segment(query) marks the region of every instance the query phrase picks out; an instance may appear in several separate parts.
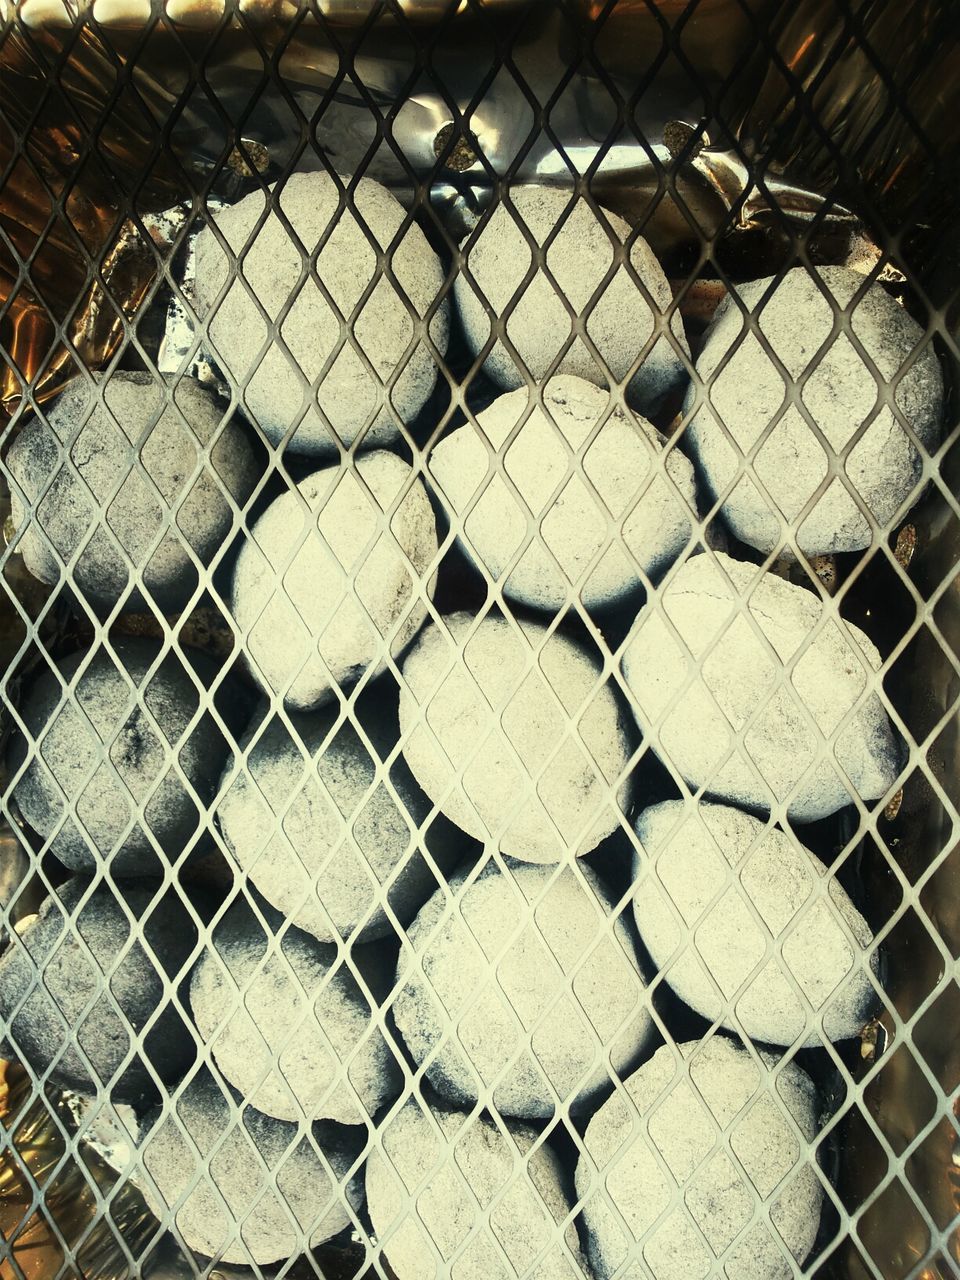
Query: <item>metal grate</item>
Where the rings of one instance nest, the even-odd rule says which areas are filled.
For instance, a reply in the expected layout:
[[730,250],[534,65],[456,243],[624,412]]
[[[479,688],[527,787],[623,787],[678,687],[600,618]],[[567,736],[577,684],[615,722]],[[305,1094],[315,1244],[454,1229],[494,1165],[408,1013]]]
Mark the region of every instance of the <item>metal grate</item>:
[[[613,514],[593,559],[540,629],[502,588],[544,527],[476,420],[497,394],[481,367],[499,341],[548,417],[542,386],[575,341],[605,368],[588,323],[609,282],[625,271],[658,317],[651,340],[622,377],[551,499],[576,475],[599,510],[604,503],[584,460],[655,341],[668,342],[696,388],[692,403],[668,402],[655,424],[669,436],[651,477],[680,497],[667,463],[709,395],[693,363],[712,302],[747,279],[856,258],[864,283],[858,298],[833,323],[877,377],[878,404],[768,555],[730,548],[757,568],[736,615],[782,672],[768,697],[789,685],[808,648],[842,618],[863,627],[883,652],[878,672],[862,661],[862,693],[828,738],[798,702],[820,763],[873,695],[880,699],[908,751],[897,781],[878,801],[863,801],[846,775],[851,805],[814,826],[790,823],[783,795],[769,820],[813,849],[858,903],[875,933],[862,973],[875,989],[878,1014],[857,1040],[804,1049],[820,1018],[791,976],[807,1026],[771,1067],[734,1012],[749,979],[725,1003],[758,1075],[735,1125],[706,1112],[709,1135],[698,1169],[723,1156],[749,1187],[748,1222],[720,1247],[705,1237],[679,1188],[616,1276],[657,1277],[643,1249],[662,1227],[689,1232],[713,1260],[711,1274],[734,1279],[755,1226],[777,1239],[777,1196],[806,1167],[824,1188],[824,1215],[811,1261],[800,1265],[782,1248],[783,1276],[945,1279],[960,1261],[956,1176],[958,877],[957,850],[957,471],[955,202],[949,182],[956,150],[943,93],[958,46],[946,7],[826,0],[785,7],[713,0],[680,3],[375,5],[51,6],[28,0],[4,18],[0,54],[14,91],[0,101],[4,403],[11,410],[2,452],[72,375],[104,394],[90,371],[146,370],[170,404],[169,377],[194,372],[224,393],[214,439],[194,438],[197,480],[245,397],[251,374],[237,382],[191,292],[191,244],[208,225],[241,283],[250,242],[238,254],[216,226],[216,210],[257,189],[282,225],[341,326],[340,343],[303,391],[316,392],[342,349],[351,349],[388,401],[409,359],[425,346],[439,369],[435,393],[391,448],[411,464],[410,480],[384,510],[361,477],[379,538],[392,541],[418,587],[412,599],[446,635],[451,612],[501,617],[524,660],[515,684],[549,668],[550,645],[570,635],[596,660],[596,685],[635,705],[621,667],[637,608],[598,613],[583,604],[584,584],[611,547],[630,555]],[[699,798],[672,761],[660,733],[683,688],[602,789],[618,827],[598,856],[548,867],[530,899],[498,841],[525,801],[507,798],[486,846],[468,840],[453,889],[437,803],[411,814],[401,781],[403,739],[373,733],[368,708],[395,708],[409,684],[387,635],[384,671],[338,686],[325,747],[348,724],[372,763],[369,789],[342,821],[345,840],[377,792],[410,818],[410,846],[443,896],[432,928],[452,930],[470,952],[482,945],[465,903],[484,873],[500,872],[519,917],[487,956],[493,991],[517,1037],[495,1078],[476,1077],[469,1117],[484,1115],[491,1150],[504,1152],[501,1179],[481,1189],[467,1146],[479,1129],[451,1130],[422,1108],[433,1151],[398,1195],[404,1218],[377,1234],[357,1189],[368,1160],[403,1179],[405,1108],[449,1046],[458,1051],[472,1002],[441,1010],[442,1035],[417,1067],[396,1028],[395,1005],[411,978],[431,989],[431,971],[395,899],[400,868],[371,894],[390,929],[370,945],[398,976],[380,991],[350,936],[339,940],[332,972],[353,979],[402,1081],[374,1116],[353,1083],[362,1045],[342,1055],[336,1081],[364,1119],[336,1159],[301,1115],[288,1151],[266,1160],[245,1134],[242,1101],[223,1091],[228,1126],[207,1143],[181,1121],[190,1079],[218,1065],[192,1020],[185,980],[232,902],[243,901],[268,933],[277,926],[234,865],[214,812],[239,776],[258,787],[237,706],[252,629],[237,626],[228,597],[230,566],[266,502],[314,469],[256,429],[262,471],[245,502],[222,486],[230,528],[209,564],[183,543],[196,583],[180,614],[162,612],[104,518],[67,559],[51,544],[61,583],[43,591],[23,569],[21,528],[3,551],[3,727],[27,752],[4,782],[4,926],[42,989],[44,969],[13,928],[63,881],[53,841],[82,814],[64,797],[60,824],[45,841],[24,827],[13,792],[48,738],[24,722],[23,691],[67,654],[91,646],[113,656],[135,634],[157,642],[146,681],[168,656],[199,646],[216,664],[208,679],[186,664],[196,710],[166,763],[203,818],[181,852],[170,859],[145,818],[152,795],[132,797],[117,846],[140,824],[163,867],[156,901],[138,915],[118,892],[131,942],[104,970],[76,923],[98,885],[115,883],[106,858],[63,924],[97,977],[63,1044],[96,1076],[79,1030],[98,1001],[126,1022],[112,980],[134,943],[154,954],[144,926],[164,893],[181,900],[197,935],[113,1074],[119,1080],[171,1004],[196,1042],[198,1064],[172,1089],[141,1053],[162,1101],[158,1124],[197,1166],[157,1221],[142,1205],[160,1199],[131,1118],[102,1092],[82,1107],[29,1065],[11,1068],[1,1139],[2,1278],[239,1276],[390,1275],[391,1239],[414,1227],[435,1275],[589,1275],[576,1232],[584,1206],[599,1200],[628,1236],[631,1228],[607,1188],[623,1151],[601,1170],[584,1147],[586,1118],[550,1083],[554,1114],[520,1137],[495,1105],[499,1089],[562,1002],[585,1014],[577,992],[598,946],[633,954],[631,856],[655,876],[631,824],[638,809],[670,796]],[[409,349],[385,383],[354,331],[375,279],[350,313],[339,308],[316,266],[329,234],[305,245],[269,187],[304,169],[327,171],[412,320]],[[948,384],[942,443],[932,455],[904,420],[895,391],[924,348],[887,384],[851,323],[857,300],[879,279],[904,302],[936,349]],[[705,1101],[679,1043],[721,1032],[683,1007],[668,985],[675,959],[702,944],[677,916],[682,948],[636,998],[674,1058],[670,1086],[641,1116],[599,1035],[585,1076],[600,1068],[666,1177],[674,1176],[651,1134],[676,1088]],[[522,937],[557,959],[540,927],[551,894],[571,880],[594,921],[594,941],[564,965],[532,1021],[512,1010],[503,964]],[[796,1062],[814,1078],[821,1102],[815,1139],[780,1105],[798,1160],[777,1189],[754,1186],[736,1140],[741,1117],[779,1092]],[[920,452],[923,469],[910,503],[882,527],[843,470],[850,453],[885,406]],[[728,547],[720,507],[745,474],[774,507],[754,464],[776,421],[745,456],[719,422],[742,461],[726,490],[691,516],[690,543],[660,581],[633,565],[666,635],[690,653],[664,602],[689,555]],[[600,219],[612,246],[610,269],[580,309],[557,286],[550,251],[581,201]],[[547,277],[571,318],[571,336],[542,379],[531,376],[507,326],[534,275]],[[750,608],[764,569],[808,587],[823,604],[821,618],[785,665]],[[471,270],[471,254],[496,210],[507,209],[530,252],[530,267],[508,305],[494,309]],[[836,480],[844,485],[874,535],[867,552],[808,558],[797,543],[802,519]],[[526,514],[526,534],[496,582],[484,571],[469,519],[495,479]],[[431,469],[434,446],[465,420],[485,443],[490,474],[459,512]],[[443,513],[437,554],[424,571],[395,542],[391,524],[407,494],[422,479]],[[70,584],[96,531],[110,539],[131,580],[117,605],[98,612]],[[444,282],[422,316],[397,281],[392,257],[411,228],[421,227],[444,264]],[[444,351],[433,334],[458,278],[476,290],[491,321],[490,338],[475,356],[457,330]],[[211,798],[184,769],[179,748],[207,717],[228,742],[233,761]],[[562,186],[572,201],[541,244],[523,221],[510,192],[533,180]],[[390,244],[380,244],[358,210],[356,182],[367,174],[391,187],[407,211]],[[210,1263],[190,1253],[175,1226],[185,1196],[202,1183],[220,1252]],[[313,1221],[298,1221],[283,1169],[301,1156],[334,1187]],[[763,332],[761,308],[742,318],[783,377],[786,399],[830,452],[802,397],[825,351],[793,380]],[[269,1202],[299,1247],[270,1267],[242,1255]],[[629,255],[635,236],[651,241],[671,278],[674,300],[662,315]],[[235,1141],[250,1163],[243,1214],[228,1206],[210,1172]],[[427,1190],[451,1185],[470,1222],[454,1239],[430,1215]],[[558,1216],[533,1175],[538,1155],[557,1160],[570,1201]],[[178,520],[132,445],[126,461],[164,512],[152,552]],[[499,1229],[512,1212],[529,1217],[529,1254],[518,1267]],[[288,963],[276,942],[229,998],[244,1009],[254,975]],[[557,689],[555,711],[576,740],[589,697],[568,706]],[[311,1249],[308,1241],[331,1209],[344,1215],[344,1231]],[[343,566],[344,593],[370,618],[357,584],[359,563]],[[731,735],[728,758],[741,751],[767,700]],[[272,317],[250,290],[273,344],[294,301]],[[767,946],[756,971],[783,950],[746,897]],[[269,712],[296,739],[296,720],[276,695]],[[678,311],[695,345],[692,359],[669,326]],[[604,209],[626,216],[633,237],[622,245]],[[75,709],[84,661],[57,704]],[[355,476],[363,436],[339,452]],[[689,690],[722,636],[689,666]],[[472,762],[455,761],[444,805]],[[142,696],[144,722],[163,741],[163,728]],[[792,928],[824,901],[824,889],[807,899]],[[565,744],[563,738],[530,781],[540,783]],[[88,783],[116,743],[86,760]],[[0,463],[5,489],[22,499],[15,477]],[[58,462],[79,478],[69,447]]]

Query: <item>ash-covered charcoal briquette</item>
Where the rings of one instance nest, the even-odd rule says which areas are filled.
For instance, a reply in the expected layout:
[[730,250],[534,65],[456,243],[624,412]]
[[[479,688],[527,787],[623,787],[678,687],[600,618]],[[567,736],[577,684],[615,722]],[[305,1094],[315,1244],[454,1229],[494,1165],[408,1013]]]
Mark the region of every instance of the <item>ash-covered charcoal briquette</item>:
[[[117,888],[103,882],[90,892],[90,881],[74,876],[56,889],[0,960],[0,1014],[12,1051],[39,1074],[50,1070],[50,1080],[64,1087],[93,1092],[104,1089],[118,1071],[109,1093],[114,1102],[138,1102],[156,1092],[155,1078],[172,1082],[186,1069],[197,1051],[194,1037],[171,1001],[166,981],[176,988],[197,941],[197,926],[176,889],[163,889],[160,881],[143,881]],[[133,1041],[160,1008],[140,1047]],[[121,1065],[133,1049],[128,1065]]]
[[573,869],[515,865],[505,873],[492,864],[471,884],[458,877],[428,901],[407,933],[414,955],[402,951],[398,965],[394,1020],[414,1060],[420,1065],[432,1056],[425,1072],[434,1088],[454,1105],[473,1106],[482,1086],[493,1088],[494,1104],[503,1115],[544,1119],[566,1104],[581,1112],[610,1081],[610,1070],[622,1075],[637,1063],[653,1032],[647,997],[631,939],[621,918],[611,925],[612,897],[588,866],[580,863],[586,887]]
[[[233,520],[229,497],[241,506],[253,489],[260,471],[247,433],[231,420],[218,433],[224,414],[213,393],[195,380],[119,370],[105,378],[97,373],[93,387],[84,378],[74,381],[41,418],[29,419],[9,450],[6,463],[14,479],[10,508],[15,527],[24,531],[18,547],[29,571],[51,586],[66,576],[61,564],[81,550],[69,574],[72,585],[83,597],[98,605],[113,606],[131,583],[130,563],[136,579],[125,605],[142,609],[149,598],[164,612],[180,608],[197,588],[198,574],[194,558],[208,566],[230,532]],[[171,515],[174,523],[155,544]]]
[[[105,645],[71,654],[33,681],[19,709],[31,742],[38,745],[12,792],[24,820],[45,839],[52,837],[51,850],[71,870],[93,871],[108,861],[114,877],[159,874],[162,856],[172,861],[186,848],[207,820],[173,766],[175,759],[203,804],[211,794],[228,756],[228,742],[208,711],[195,719],[201,702],[196,682],[209,686],[217,671],[211,659],[197,651],[169,652],[161,659],[161,644],[142,638],[120,638],[112,641],[112,655]],[[222,713],[229,727],[241,725],[250,700],[236,687]],[[27,758],[27,741],[18,733],[8,752],[8,766],[13,774]]]
[[384,760],[397,739],[397,694],[380,690],[353,710],[364,737],[337,706],[289,716],[292,732],[278,715],[265,727],[257,716],[240,745],[250,753],[226,790],[216,812],[225,842],[238,867],[260,894],[299,928],[326,943],[351,937],[368,940],[393,934],[395,928],[386,910],[386,902],[402,924],[407,924],[436,887],[437,880],[421,850],[425,846],[443,874],[463,855],[465,839],[440,819],[422,836],[417,829],[431,807],[401,759],[390,767],[388,780],[376,781],[377,758]]
[[[283,918],[267,910],[267,930],[242,898],[232,905],[214,930],[212,942],[199,959],[191,980],[190,1005],[197,1026],[226,1080],[263,1114],[290,1121],[326,1119],[349,1125],[366,1123],[401,1086],[401,1068],[380,1029],[375,1025],[373,1008],[344,959],[338,962],[336,947],[324,945],[293,927],[283,929]],[[352,957],[369,983],[382,963],[374,949],[353,948]]]
[[[580,1280],[589,1273],[582,1257],[574,1224],[559,1229],[572,1208],[560,1159],[546,1142],[535,1147],[537,1131],[515,1122],[504,1122],[505,1134],[486,1115],[466,1116],[413,1098],[382,1129],[382,1150],[374,1147],[366,1166],[366,1200],[373,1228],[382,1243],[383,1256],[397,1280],[417,1280],[438,1274],[453,1274],[460,1280],[506,1280],[529,1274],[540,1280]],[[490,1216],[471,1237],[471,1228],[487,1210]]]
[[639,725],[662,757],[668,759],[689,784],[743,807],[769,811],[773,802],[786,803],[788,816],[803,822],[827,816],[854,800],[844,775],[864,802],[882,797],[895,781],[900,765],[900,745],[877,693],[871,691],[843,728],[842,724],[880,668],[880,655],[870,639],[852,623],[823,617],[823,604],[812,592],[718,552],[696,555],[680,567],[654,603],[641,609],[624,651],[623,670]]
[[[711,1040],[663,1047],[625,1082],[626,1097],[617,1092],[602,1105],[587,1127],[576,1175],[577,1196],[583,1200],[588,1256],[598,1279],[639,1274],[623,1264],[641,1248],[646,1271],[656,1280],[683,1280],[715,1273],[717,1257],[726,1252],[721,1273],[730,1280],[783,1280],[808,1257],[816,1239],[823,1197],[813,1153],[805,1147],[816,1135],[818,1102],[813,1082],[795,1063],[776,1064],[764,1056],[760,1068],[748,1053],[729,1040],[715,1035]],[[717,1145],[728,1137],[733,1155]]]
[[[906,365],[924,340],[924,329],[876,282],[865,288],[865,277],[849,268],[791,269],[778,284],[767,278],[736,286],[738,302],[755,315],[759,333],[745,332],[747,320],[732,296],[721,304],[696,366],[701,379],[710,380],[709,396],[684,433],[716,498],[724,496],[722,513],[737,538],[764,552],[774,549],[791,525],[801,549],[808,554],[857,551],[870,545],[875,535],[854,494],[881,528],[912,498],[922,472],[922,458],[903,422],[930,453],[938,447],[943,411],[943,376],[936,353],[929,342],[908,369]],[[764,341],[784,367],[788,377],[800,381],[800,404],[783,407],[787,386]],[[734,482],[744,457],[770,429],[752,461],[752,471],[770,496],[763,496],[749,473]],[[833,323],[836,309],[848,310],[854,337],[867,356]],[[840,470],[805,515],[801,514],[833,470]],[[839,455],[870,420],[843,462]],[[826,440],[825,448],[807,417]],[[890,404],[881,398],[890,386]]]
[[[593,211],[586,199],[557,186],[520,186],[510,191],[509,203],[499,203],[474,240],[464,242],[468,269],[475,284],[464,274],[456,275],[454,291],[467,342],[477,356],[492,334],[484,297],[499,318],[513,307],[505,324],[506,335],[535,381],[543,378],[574,331],[574,314],[583,315],[595,292],[604,286],[586,321],[586,332],[607,368],[601,367],[581,338],[575,336],[554,372],[572,374],[603,386],[625,379],[636,361],[645,356],[626,387],[631,401],[643,413],[654,414],[668,392],[684,378],[684,364],[675,347],[689,354],[680,313],[674,309],[668,325],[672,339],[663,331],[656,339],[655,328],[664,324],[673,299],[667,278],[645,239],[633,236],[628,257],[639,284],[624,263],[618,266],[609,282],[603,283],[614,262],[613,237],[625,244],[632,230],[622,218],[606,210]],[[525,376],[499,337],[483,364],[484,372],[499,386],[510,391],[526,384]],[[541,247],[553,231],[557,232],[546,252],[546,266],[555,283],[540,269],[525,286],[523,281],[534,259],[526,233]]]
[[522,635],[507,619],[492,615],[480,620],[460,612],[428,625],[405,659],[399,712],[404,756],[418,782],[442,812],[466,832],[528,863],[553,863],[590,851],[619,825],[629,786],[622,777],[629,755],[628,735],[612,685],[600,678],[599,664],[570,639],[536,624],[525,624]]
[[[270,191],[270,211],[260,227],[267,199],[260,189],[216,215],[216,229],[204,228],[197,240],[195,288],[201,313],[209,318],[209,351],[241,395],[248,413],[275,446],[295,427],[288,446],[294,452],[332,457],[362,434],[364,446],[381,446],[399,437],[398,422],[411,423],[430,395],[437,379],[437,365],[425,338],[406,356],[416,330],[441,289],[445,271],[418,225],[411,223],[394,244],[407,214],[393,194],[370,178],[336,180],[325,172],[295,173]],[[449,305],[444,299],[433,313],[428,332],[442,359],[447,347]],[[370,238],[389,256],[394,282],[383,272]],[[224,238],[233,254],[244,254],[238,273],[218,237]],[[279,322],[276,335],[271,337],[267,324]],[[340,184],[351,186],[346,204]]]
[[[704,803],[686,811],[683,802],[669,801],[643,811],[635,827],[645,855],[634,859],[638,882],[633,905],[639,933],[655,964],[665,969],[667,982],[688,1005],[709,1020],[732,1028],[734,1012],[744,1032],[756,1041],[776,1045],[818,1046],[824,1039],[840,1040],[858,1035],[877,998],[867,972],[878,967],[878,954],[863,957],[873,940],[872,932],[841,886],[797,839],[729,806]],[[770,936],[777,950],[764,959]]]
[[500,397],[477,417],[478,430],[468,422],[438,444],[431,455],[430,469],[456,516],[463,518],[461,542],[466,552],[495,581],[503,580],[504,595],[533,607],[555,611],[579,596],[588,609],[609,606],[642,587],[639,569],[648,576],[662,573],[686,545],[697,509],[693,465],[677,448],[670,450],[661,469],[659,458],[666,442],[647,420],[616,407],[597,430],[611,403],[607,392],[577,376],[559,375],[543,388],[544,409],[531,403],[526,387]]
[[165,1117],[157,1110],[144,1117],[139,1145],[143,1168],[142,1189],[156,1217],[172,1221],[189,1249],[229,1264],[261,1266],[293,1258],[341,1233],[352,1221],[347,1205],[358,1208],[363,1199],[359,1180],[348,1176],[365,1142],[365,1131],[320,1122],[301,1132],[296,1124],[265,1116],[223,1088],[205,1068],[185,1086]]
[[436,578],[426,578],[438,548],[435,517],[424,486],[406,463],[389,452],[375,451],[344,463],[318,470],[292,490],[275,499],[255,523],[237,559],[231,589],[231,609],[243,634],[253,673],[268,692],[282,695],[288,707],[307,711],[332,698],[335,686],[353,684],[366,670],[382,671],[389,654],[402,652],[424,621]]

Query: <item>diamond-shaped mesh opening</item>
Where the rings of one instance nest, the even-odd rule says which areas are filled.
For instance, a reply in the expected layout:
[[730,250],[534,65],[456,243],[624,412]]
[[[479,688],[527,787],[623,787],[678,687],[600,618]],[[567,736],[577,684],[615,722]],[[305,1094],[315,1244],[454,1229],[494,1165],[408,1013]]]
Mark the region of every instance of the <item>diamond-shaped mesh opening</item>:
[[948,100],[957,43],[947,6],[844,3],[459,4],[54,5],[0,5],[0,266],[2,789],[0,1010],[6,1073],[0,1120],[0,1278],[342,1276],[619,1280],[948,1277],[960,1262],[957,1214],[958,626],[956,159]]

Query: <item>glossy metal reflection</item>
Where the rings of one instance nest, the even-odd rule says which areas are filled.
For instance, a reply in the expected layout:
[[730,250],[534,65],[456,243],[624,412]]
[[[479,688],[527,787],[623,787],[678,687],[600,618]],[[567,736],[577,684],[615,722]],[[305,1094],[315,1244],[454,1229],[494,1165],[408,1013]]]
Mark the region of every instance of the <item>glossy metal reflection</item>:
[[[94,1277],[98,1280],[128,1280],[129,1264],[121,1239],[135,1255],[145,1247],[157,1228],[141,1197],[130,1188],[112,1200],[110,1216],[103,1213],[96,1196],[107,1193],[117,1178],[91,1151],[85,1149],[82,1164],[66,1150],[67,1118],[63,1105],[44,1096],[35,1096],[30,1078],[17,1065],[0,1061],[0,1124],[15,1145],[16,1159],[7,1152],[0,1162],[0,1232],[27,1280],[50,1280],[55,1274],[66,1280]],[[0,1257],[0,1280],[14,1280],[16,1274],[8,1258]]]

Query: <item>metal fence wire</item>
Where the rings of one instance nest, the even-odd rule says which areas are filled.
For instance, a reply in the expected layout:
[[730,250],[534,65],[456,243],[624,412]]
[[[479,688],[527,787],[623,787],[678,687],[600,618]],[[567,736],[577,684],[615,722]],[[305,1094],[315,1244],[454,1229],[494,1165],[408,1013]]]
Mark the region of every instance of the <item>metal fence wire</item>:
[[[947,1279],[960,1265],[957,1099],[960,1084],[957,499],[957,23],[950,4],[846,0],[607,0],[323,3],[0,2],[0,261],[3,727],[0,1006],[7,1064],[0,1127],[0,1276],[5,1280],[355,1276],[630,1280]],[[778,390],[751,442],[721,406],[754,347]],[[675,373],[646,403],[645,466],[613,510],[610,475],[630,464],[623,429],[655,359]],[[880,422],[888,433],[880,462],[910,455],[910,480],[879,516],[856,459]],[[888,368],[858,322],[877,294],[917,322],[909,348]],[[840,349],[877,384],[838,445],[819,408],[843,400]],[[829,502],[861,531],[861,548],[811,549],[803,531]],[[794,420],[823,457],[816,479],[764,454]],[[679,535],[659,559],[630,534],[632,514],[656,499],[655,540],[679,510]],[[862,781],[863,733],[887,717],[888,769],[871,789]],[[758,550],[729,516],[748,484],[772,532]],[[918,428],[913,388],[943,380],[943,412],[935,433]],[[775,328],[776,299],[800,271],[811,311]],[[718,482],[703,477],[704,432],[733,459]],[[584,244],[600,247],[596,272],[569,284]],[[716,810],[735,776],[749,815]],[[195,381],[212,409],[206,427],[183,397]],[[786,782],[763,753],[779,723]],[[722,320],[735,334],[716,360],[704,354]],[[334,332],[316,360],[301,353],[323,322]],[[555,378],[588,371],[598,402]],[[131,431],[111,387],[134,387]],[[385,573],[397,598],[385,615],[374,586]],[[361,288],[343,285],[349,257],[366,264]],[[691,739],[710,767],[693,777],[684,754]],[[602,597],[612,562],[631,589]],[[266,586],[239,600],[240,565]],[[645,241],[670,282],[659,297]],[[808,342],[799,368],[785,352],[797,333]],[[854,988],[851,1027],[831,1021]],[[841,297],[829,269],[857,272]],[[843,800],[817,807],[824,777]],[[764,1029],[786,1008],[783,1044]],[[490,417],[513,385],[509,422]]]

